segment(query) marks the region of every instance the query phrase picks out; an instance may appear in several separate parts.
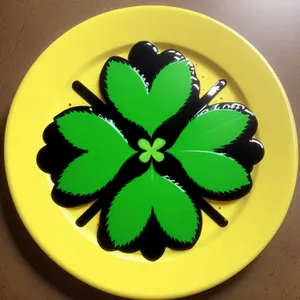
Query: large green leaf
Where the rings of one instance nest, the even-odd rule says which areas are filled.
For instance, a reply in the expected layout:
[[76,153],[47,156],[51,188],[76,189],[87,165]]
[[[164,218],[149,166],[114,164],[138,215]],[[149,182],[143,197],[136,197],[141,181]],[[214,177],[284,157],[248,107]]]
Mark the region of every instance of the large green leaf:
[[228,193],[249,185],[251,184],[249,176],[245,169],[233,159],[223,154],[211,152],[200,151],[196,151],[180,152],[180,151],[176,153],[176,157],[180,160],[188,175],[203,188],[214,193]]
[[113,201],[109,209],[107,216],[107,230],[112,242],[115,247],[119,247],[124,246],[134,241],[142,232],[151,214],[152,208],[151,198],[148,189],[149,185],[151,185],[151,181],[149,181],[149,176],[147,172],[132,181],[121,190]]
[[154,199],[154,212],[164,232],[171,238],[182,243],[193,243],[195,240],[201,222],[197,210],[192,201],[181,188],[167,179],[155,174],[153,178],[158,195]]
[[107,216],[107,226],[110,237],[115,246],[123,246],[132,242],[140,235],[145,227],[153,209],[162,229],[168,236],[177,241],[184,243],[190,243],[194,241],[196,237],[198,228],[200,222],[196,208],[186,194],[177,186],[173,183],[157,174],[152,167],[140,177],[135,179],[123,188],[112,203]]
[[117,109],[127,118],[142,126],[151,134],[163,122],[169,118],[181,108],[191,93],[192,87],[192,82],[191,73],[187,61],[180,61],[171,63],[161,70],[154,80],[150,91],[148,91],[147,83],[142,75],[136,70],[128,64],[122,61],[111,60],[108,64],[105,70],[105,78],[106,90],[109,100],[113,102]]
[[190,122],[181,134],[170,151],[175,154],[178,151],[195,150],[200,151],[212,151],[216,149],[219,149],[231,143],[239,137],[247,127],[249,120],[249,116],[240,112],[232,110],[213,110],[197,117]]
[[59,127],[59,130],[67,141],[73,145],[87,151],[87,152],[70,163],[66,169],[62,173],[57,184],[57,188],[67,193],[75,195],[87,195],[92,194],[108,183],[117,173],[122,165],[134,152],[120,134],[113,124],[87,111],[75,111],[75,110],[65,115],[57,118],[56,122]]
[[[111,147],[118,146],[125,149],[129,148],[124,139],[120,131],[116,128],[114,124],[111,120],[107,120],[103,118],[96,115],[87,109],[85,110],[78,110],[74,109],[61,116],[60,116],[55,119],[55,123],[58,125],[58,129],[67,141],[74,146],[82,149],[83,150],[88,150],[105,149],[105,147]],[[114,146],[108,144],[114,143]]]

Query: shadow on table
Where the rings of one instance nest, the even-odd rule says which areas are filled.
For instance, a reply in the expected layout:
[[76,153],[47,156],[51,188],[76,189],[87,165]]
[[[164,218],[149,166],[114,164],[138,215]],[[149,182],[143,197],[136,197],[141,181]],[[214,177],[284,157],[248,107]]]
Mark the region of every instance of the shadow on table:
[[[5,124],[6,120],[1,120],[0,129],[0,154],[2,158],[0,164],[0,186],[2,202],[2,208],[6,223],[15,243],[23,257],[25,258],[36,271],[52,285],[69,297],[76,300],[93,300],[106,299],[113,300],[122,299],[122,298],[105,293],[90,286],[77,279],[65,271],[55,263],[42,251],[29,234],[23,224],[19,217],[10,195],[5,174],[3,149]],[[229,280],[214,288],[202,293],[184,298],[187,300],[207,300],[219,298],[222,293],[236,285],[246,271],[244,270]],[[250,264],[247,269],[252,267]]]

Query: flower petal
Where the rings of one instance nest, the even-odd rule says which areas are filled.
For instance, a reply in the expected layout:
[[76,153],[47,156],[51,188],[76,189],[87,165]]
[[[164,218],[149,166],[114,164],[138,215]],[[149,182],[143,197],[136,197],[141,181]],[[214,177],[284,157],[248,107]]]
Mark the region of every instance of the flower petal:
[[154,160],[156,160],[158,162],[162,162],[164,159],[164,154],[158,151],[154,152],[152,155]]
[[140,161],[144,163],[146,163],[150,160],[151,156],[152,155],[148,152],[144,152],[140,154],[139,157]]

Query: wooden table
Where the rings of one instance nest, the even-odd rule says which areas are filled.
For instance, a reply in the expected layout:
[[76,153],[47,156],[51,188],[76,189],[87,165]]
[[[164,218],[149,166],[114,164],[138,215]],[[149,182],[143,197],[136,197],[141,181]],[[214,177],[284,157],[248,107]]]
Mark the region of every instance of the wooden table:
[[[163,0],[108,0],[0,0],[0,131],[2,144],[7,113],[15,93],[23,77],[31,65],[47,46],[67,30],[90,17],[117,8],[135,5],[152,4],[162,4],[188,8],[208,15],[230,26],[249,40],[266,58],[276,71],[286,90],[292,105],[298,129],[300,118],[300,0],[294,0]],[[1,199],[0,222],[0,300],[7,300],[57,300],[74,299],[78,300],[117,299],[117,297],[106,294],[86,285],[65,272],[47,257],[30,237],[19,218],[14,207],[7,187],[2,158],[1,162],[0,195]],[[187,297],[196,300],[261,300],[265,299],[280,300],[289,300],[300,299],[300,189],[298,185],[288,214],[280,230],[270,244],[257,259],[235,277],[215,288],[201,294]]]

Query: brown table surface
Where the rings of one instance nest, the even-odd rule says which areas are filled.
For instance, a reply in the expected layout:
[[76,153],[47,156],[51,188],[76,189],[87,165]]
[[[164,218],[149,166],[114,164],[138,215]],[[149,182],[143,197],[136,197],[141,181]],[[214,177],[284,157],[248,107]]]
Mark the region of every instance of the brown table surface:
[[[2,143],[7,113],[15,93],[23,77],[31,65],[47,46],[67,30],[90,17],[117,8],[136,5],[151,4],[162,4],[188,8],[208,15],[230,26],[249,40],[266,58],[276,71],[286,90],[292,105],[298,129],[300,120],[300,0],[167,0],[154,1],[130,0],[0,0],[0,130]],[[29,235],[19,219],[12,202],[6,183],[3,161],[1,161],[0,184],[1,209],[0,214],[0,300],[28,299],[32,300],[95,299],[117,299],[117,297],[101,292],[86,285],[65,272],[54,263],[42,252]],[[215,288],[201,294],[188,297],[187,299],[224,300],[258,300],[262,299],[283,300],[300,299],[300,206],[299,199],[300,189],[298,184],[293,201],[285,221],[273,240],[256,260],[233,278]]]

